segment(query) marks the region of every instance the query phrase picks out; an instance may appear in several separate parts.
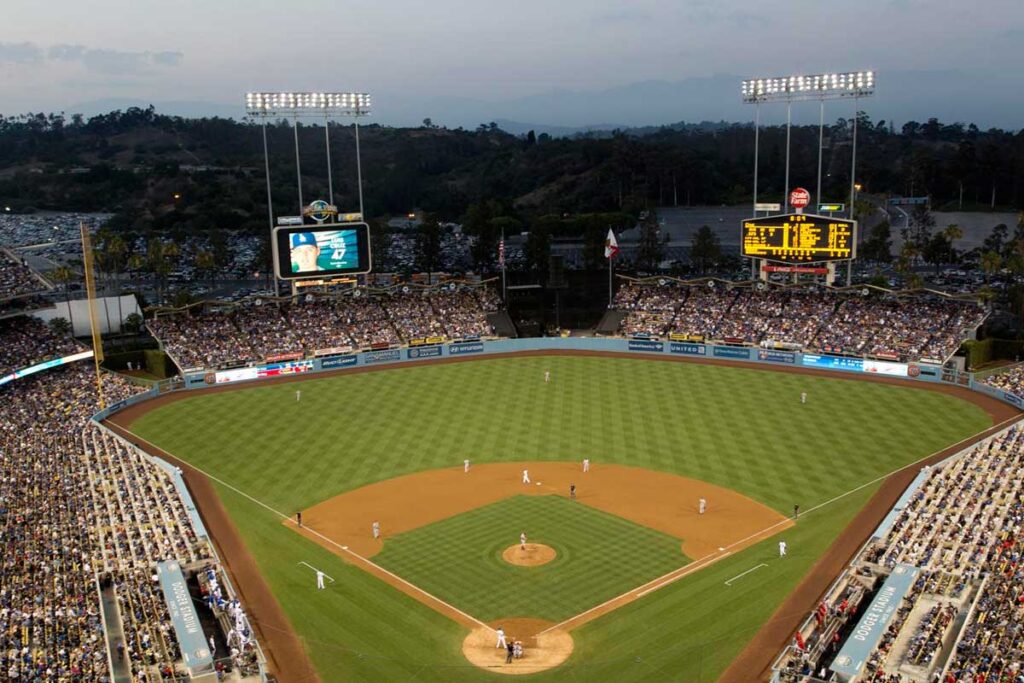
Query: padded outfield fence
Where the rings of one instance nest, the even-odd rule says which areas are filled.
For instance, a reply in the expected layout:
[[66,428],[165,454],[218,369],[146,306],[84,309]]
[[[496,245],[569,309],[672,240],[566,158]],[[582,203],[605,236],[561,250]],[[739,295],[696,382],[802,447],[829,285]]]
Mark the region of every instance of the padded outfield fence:
[[191,390],[279,377],[310,376],[325,372],[357,367],[378,366],[444,358],[457,358],[537,351],[588,351],[606,353],[633,353],[639,356],[666,356],[682,358],[713,359],[751,364],[845,372],[868,376],[879,376],[961,386],[985,394],[1019,409],[1024,408],[1024,402],[1020,397],[974,380],[974,375],[937,365],[918,362],[904,363],[775,349],[666,340],[575,337],[478,340],[373,350],[306,359],[254,364],[230,369],[186,373],[184,377],[161,381],[150,391],[113,405],[93,417],[97,422],[126,407],[169,391]]

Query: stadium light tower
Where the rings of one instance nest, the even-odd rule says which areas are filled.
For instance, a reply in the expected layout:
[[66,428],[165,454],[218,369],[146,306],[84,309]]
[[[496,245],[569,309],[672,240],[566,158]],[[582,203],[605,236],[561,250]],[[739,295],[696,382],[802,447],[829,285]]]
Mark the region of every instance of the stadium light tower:
[[303,208],[301,172],[299,154],[298,117],[324,117],[329,191],[329,201],[333,205],[333,182],[330,153],[329,120],[333,117],[353,117],[356,150],[357,184],[360,217],[364,214],[359,133],[359,118],[370,115],[372,108],[371,97],[368,93],[348,92],[287,92],[246,92],[246,111],[248,115],[260,117],[263,139],[268,202],[268,215],[271,231],[274,227],[266,125],[269,116],[288,116],[292,118],[294,131],[300,216]]
[[[849,218],[853,218],[856,176],[856,150],[858,113],[857,100],[874,95],[876,73],[870,70],[847,72],[837,72],[809,75],[745,79],[741,85],[741,96],[744,103],[756,105],[755,122],[755,157],[753,202],[757,204],[759,136],[759,110],[762,103],[785,102],[787,107],[785,180],[782,205],[784,211],[788,211],[790,156],[790,135],[792,102],[819,100],[819,131],[817,180],[815,204],[822,203],[821,186],[824,111],[824,100],[852,98],[854,103],[849,211]],[[847,285],[850,281],[852,265],[847,272]]]

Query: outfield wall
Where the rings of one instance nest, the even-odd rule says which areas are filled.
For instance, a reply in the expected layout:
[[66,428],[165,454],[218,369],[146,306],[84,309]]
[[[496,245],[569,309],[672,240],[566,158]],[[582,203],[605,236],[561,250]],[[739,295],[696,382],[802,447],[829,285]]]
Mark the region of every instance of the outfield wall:
[[955,384],[986,394],[1019,409],[1024,408],[1021,398],[974,380],[972,375],[925,363],[902,363],[744,346],[717,345],[682,341],[596,337],[547,337],[539,338],[480,340],[366,351],[318,358],[254,365],[226,370],[186,373],[184,377],[162,381],[150,391],[111,406],[94,417],[97,422],[127,406],[168,391],[200,389],[223,384],[236,384],[282,376],[309,375],[346,368],[400,364],[442,358],[483,357],[488,355],[533,351],[581,351],[634,353],[639,357],[669,356],[724,360],[751,364],[838,371],[871,376],[883,376],[927,382]]

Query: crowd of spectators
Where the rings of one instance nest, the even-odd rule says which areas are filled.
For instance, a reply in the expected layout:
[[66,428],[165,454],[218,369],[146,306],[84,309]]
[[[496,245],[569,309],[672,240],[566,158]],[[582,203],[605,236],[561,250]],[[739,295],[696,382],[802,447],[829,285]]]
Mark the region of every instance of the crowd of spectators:
[[[88,421],[99,408],[93,366],[76,362],[0,386],[0,514],[5,546],[0,568],[0,675],[12,680],[97,682],[110,680],[107,637],[102,620],[101,591],[112,590],[119,609],[122,633],[109,643],[109,657],[128,667],[132,680],[185,679],[186,675],[166,603],[155,576],[155,563],[167,558],[186,563],[211,562],[212,550],[197,535],[170,475],[134,449]],[[109,373],[104,380],[104,395],[108,403],[120,402],[142,389]],[[0,346],[0,358],[6,366],[14,362]]]
[[154,318],[148,321],[149,331],[164,343],[165,350],[184,368],[213,367],[235,361],[259,361],[275,355],[290,354],[311,355],[323,349],[368,348],[375,345],[394,345],[427,337],[457,339],[491,335],[493,331],[486,315],[500,305],[496,294],[489,290],[403,290],[372,294],[363,289],[339,298],[302,297],[294,303],[266,300],[240,305],[229,310],[183,312]]
[[956,351],[964,337],[964,331],[979,326],[984,319],[986,311],[975,303],[922,297],[863,296],[859,293],[838,294],[827,290],[729,287],[722,283],[681,286],[675,284],[641,285],[630,283],[621,288],[615,298],[614,306],[625,313],[621,325],[623,334],[660,336],[673,333],[744,344],[780,345],[817,352],[869,356],[903,362],[925,358],[941,362]]
[[1024,365],[1018,365],[1009,369],[990,375],[981,381],[986,384],[1017,396],[1024,397]]
[[37,318],[29,316],[18,316],[0,320],[0,377],[18,369],[24,368],[49,359],[63,357],[83,350],[72,337],[59,335],[53,332],[47,324]]
[[4,250],[0,250],[0,301],[35,293],[46,291],[47,287],[26,264],[23,260],[11,254]]

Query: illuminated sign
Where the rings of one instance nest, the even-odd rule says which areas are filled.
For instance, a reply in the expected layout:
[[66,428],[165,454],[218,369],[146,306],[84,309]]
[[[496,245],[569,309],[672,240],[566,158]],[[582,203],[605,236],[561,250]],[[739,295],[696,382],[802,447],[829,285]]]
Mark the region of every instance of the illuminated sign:
[[818,213],[837,213],[845,211],[845,203],[824,203],[822,204],[818,204]]
[[275,271],[279,279],[323,278],[338,275],[368,273],[371,269],[369,230],[367,223],[333,223],[316,226],[275,227],[273,244],[274,250]]
[[58,366],[93,357],[93,350],[88,350],[60,358],[53,359],[31,366],[21,369],[0,377],[0,385]]
[[741,241],[742,256],[786,263],[808,263],[847,260],[856,258],[856,241],[857,225],[855,221],[816,215],[794,213],[761,218],[751,218],[742,222]]

